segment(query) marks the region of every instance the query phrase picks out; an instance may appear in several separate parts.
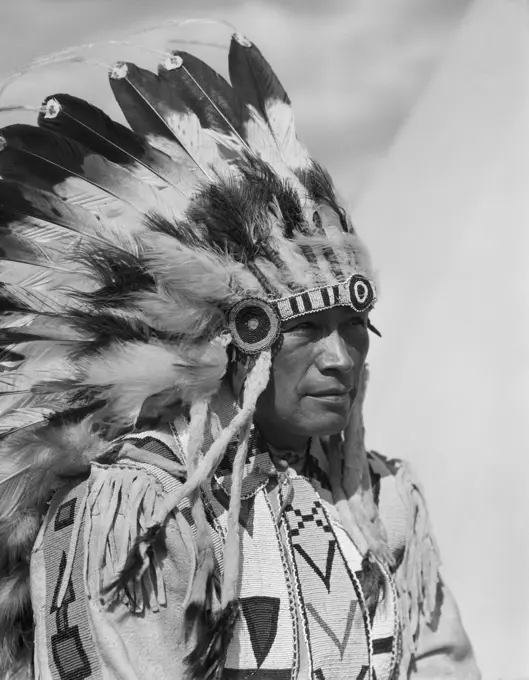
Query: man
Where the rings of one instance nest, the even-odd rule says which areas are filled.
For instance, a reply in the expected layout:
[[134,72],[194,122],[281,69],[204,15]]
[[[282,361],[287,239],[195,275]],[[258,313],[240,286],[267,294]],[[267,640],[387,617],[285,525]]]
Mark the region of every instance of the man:
[[113,92],[134,133],[80,99],[58,94],[45,100],[37,127],[11,126],[1,131],[2,300],[6,374],[2,411],[0,530],[2,672],[41,680],[199,678],[321,679],[434,677],[479,678],[456,606],[438,572],[439,562],[421,492],[404,464],[365,451],[361,410],[366,380],[365,362],[376,289],[368,256],[325,173],[296,139],[289,98],[257,47],[237,33],[230,44],[230,85],[190,53],[174,52],[155,74],[121,62],[109,74]]

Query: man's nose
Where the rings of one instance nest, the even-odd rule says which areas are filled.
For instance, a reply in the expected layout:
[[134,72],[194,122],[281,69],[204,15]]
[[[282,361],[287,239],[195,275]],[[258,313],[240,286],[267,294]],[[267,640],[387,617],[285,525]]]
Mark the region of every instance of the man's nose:
[[355,362],[351,351],[338,331],[334,331],[321,340],[321,351],[319,354],[319,366],[320,371],[338,371],[342,373],[347,373],[354,369]]

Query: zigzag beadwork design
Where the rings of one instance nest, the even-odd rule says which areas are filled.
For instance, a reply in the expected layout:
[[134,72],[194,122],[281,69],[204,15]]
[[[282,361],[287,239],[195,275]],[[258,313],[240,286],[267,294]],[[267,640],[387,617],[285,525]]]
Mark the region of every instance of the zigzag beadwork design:
[[[367,665],[363,665],[356,679],[357,680],[365,680],[366,676],[367,678],[369,674],[369,668]],[[376,677],[374,671],[372,674],[371,680],[376,680]]]
[[336,546],[336,540],[329,541],[325,572],[325,573],[318,567],[310,556],[301,545],[297,544],[294,545],[294,549],[303,557],[321,579],[325,585],[328,591],[330,591],[330,580],[335,552]]
[[358,601],[351,601],[347,615],[344,633],[341,640],[340,640],[336,634],[311,603],[307,603],[307,610],[313,617],[327,634],[336,646],[342,659],[351,634],[354,617],[358,606]]
[[[286,529],[291,548],[291,554],[302,613],[307,623],[306,643],[315,678],[331,678],[335,680],[349,680],[359,674],[364,666],[370,667],[369,621],[364,615],[363,607],[354,577],[344,560],[332,527],[317,494],[307,480],[301,477],[293,477],[292,481],[293,495],[291,502],[285,509]],[[343,612],[344,600],[351,602],[344,631]],[[334,645],[329,645],[329,638],[333,641]]]

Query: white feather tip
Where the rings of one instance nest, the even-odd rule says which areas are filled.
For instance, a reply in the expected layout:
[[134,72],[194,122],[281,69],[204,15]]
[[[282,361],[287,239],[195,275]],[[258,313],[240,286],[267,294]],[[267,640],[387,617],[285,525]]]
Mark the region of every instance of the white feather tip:
[[128,67],[126,63],[122,62],[117,62],[114,67],[110,71],[110,78],[118,80],[127,77],[128,73]]
[[165,60],[162,64],[163,69],[167,71],[177,70],[177,69],[181,68],[184,62],[182,57],[178,55],[173,54]]
[[237,32],[233,34],[233,39],[239,44],[244,47],[251,47],[252,45],[251,41],[250,41],[242,34]]
[[63,108],[56,98],[52,98],[47,101],[45,108],[44,115],[44,119],[53,119],[57,117],[60,113]]

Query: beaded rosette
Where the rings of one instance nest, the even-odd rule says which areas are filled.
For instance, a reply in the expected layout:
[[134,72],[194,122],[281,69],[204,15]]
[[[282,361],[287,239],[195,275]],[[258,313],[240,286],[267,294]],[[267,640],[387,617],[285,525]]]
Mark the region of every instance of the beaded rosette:
[[354,273],[346,282],[311,289],[276,300],[268,301],[255,298],[242,300],[231,308],[228,318],[228,325],[233,344],[244,354],[255,354],[272,347],[281,334],[281,322],[315,312],[338,306],[347,306],[359,313],[368,311],[376,300],[376,290],[373,282],[361,275]]

